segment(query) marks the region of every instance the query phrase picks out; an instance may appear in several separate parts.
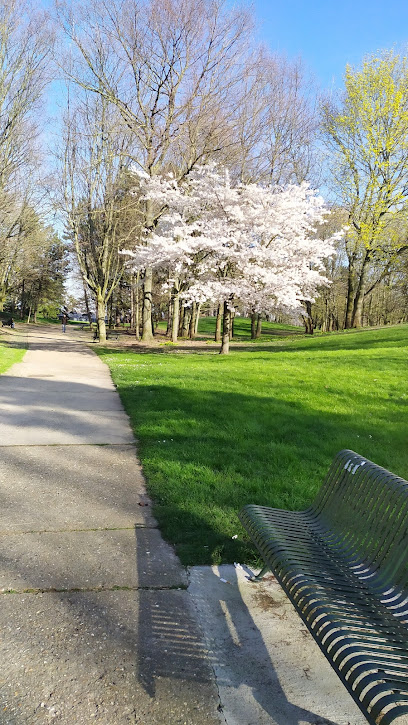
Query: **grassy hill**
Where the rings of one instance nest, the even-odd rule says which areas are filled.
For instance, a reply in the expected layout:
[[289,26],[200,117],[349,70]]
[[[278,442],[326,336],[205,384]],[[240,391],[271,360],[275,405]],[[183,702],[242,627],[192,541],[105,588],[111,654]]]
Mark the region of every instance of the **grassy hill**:
[[398,474],[408,478],[408,392],[407,375],[408,325],[381,329],[356,331],[309,337],[298,335],[256,345],[238,343],[229,356],[219,356],[216,348],[210,350],[161,347],[151,351],[100,349],[99,354],[109,366],[139,442],[139,450],[156,516],[165,537],[174,544],[183,562],[191,564],[250,560],[252,553],[237,519],[237,510],[249,502],[291,509],[305,508],[314,496],[335,453],[342,448],[351,448]]

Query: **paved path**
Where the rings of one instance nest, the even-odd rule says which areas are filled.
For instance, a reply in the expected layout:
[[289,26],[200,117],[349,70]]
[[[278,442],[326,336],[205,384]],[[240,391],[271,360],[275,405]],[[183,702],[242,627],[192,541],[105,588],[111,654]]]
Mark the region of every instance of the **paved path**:
[[188,577],[169,547],[164,543],[152,517],[137,457],[132,432],[107,369],[81,339],[81,334],[44,326],[28,332],[29,349],[24,359],[0,378],[0,723],[16,725],[48,722],[122,724],[219,723],[217,692],[186,587]]
[[[230,567],[194,567],[187,573],[161,537],[151,513],[131,430],[107,369],[84,343],[85,335],[68,328],[64,336],[58,328],[36,327],[28,332],[29,352],[0,379],[0,725],[21,725],[53,722],[74,725],[81,723],[162,725],[364,725],[365,721],[272,577],[255,587],[247,581],[245,569]],[[16,341],[19,329],[5,332]]]

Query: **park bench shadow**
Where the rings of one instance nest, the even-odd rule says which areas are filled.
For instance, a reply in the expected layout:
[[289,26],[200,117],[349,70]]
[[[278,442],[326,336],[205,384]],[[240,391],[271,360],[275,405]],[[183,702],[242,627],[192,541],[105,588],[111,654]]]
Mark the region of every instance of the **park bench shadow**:
[[[190,691],[207,692],[212,689],[212,670],[222,671],[226,662],[204,643],[189,594],[179,580],[167,582],[161,577],[162,564],[158,567],[156,552],[151,548],[150,531],[154,523],[150,519],[150,504],[138,510],[147,516],[145,525],[135,526],[132,564],[138,581],[136,588],[123,586],[114,575],[103,590],[92,590],[92,580],[88,590],[78,588],[78,581],[71,577],[66,591],[47,589],[39,597],[34,593],[40,582],[48,577],[47,563],[52,558],[58,578],[65,576],[64,549],[55,548],[55,537],[45,533],[56,516],[58,506],[65,506],[65,500],[57,493],[69,485],[69,497],[80,496],[79,508],[96,511],[109,490],[98,475],[90,479],[85,450],[82,455],[81,467],[74,480],[69,457],[56,447],[49,452],[55,467],[55,498],[46,505],[40,500],[38,504],[42,522],[41,546],[35,558],[28,553],[28,558],[7,555],[9,543],[14,536],[2,536],[1,567],[25,579],[25,590],[33,589],[32,593],[0,594],[8,602],[15,601],[18,611],[21,597],[25,600],[24,609],[33,615],[28,603],[31,598],[35,610],[51,611],[50,619],[28,635],[32,623],[20,619],[14,655],[17,662],[20,656],[33,667],[44,659],[43,649],[49,647],[42,639],[42,627],[62,625],[65,632],[82,633],[77,640],[70,638],[69,649],[70,667],[75,678],[75,661],[80,671],[84,667],[96,668],[94,662],[100,663],[102,681],[109,685],[112,677],[110,657],[115,657],[114,668],[120,673],[119,663],[122,651],[126,676],[140,685],[154,706],[156,698],[164,698],[166,692]],[[244,641],[243,620],[253,633],[253,646],[265,664],[265,678],[261,684],[248,666],[244,679],[235,679],[235,688],[243,685],[249,688],[255,701],[278,725],[296,725],[300,722],[323,725],[336,725],[313,712],[290,703],[280,685],[261,633],[256,627],[240,596],[227,606],[237,632]],[[11,447],[2,451],[5,464],[22,468],[31,481],[34,473],[42,488],[49,461],[43,457],[25,458],[23,449]],[[133,503],[130,490],[114,503],[119,514],[124,517],[132,506],[138,508],[139,492],[135,489]],[[23,511],[27,490],[23,484],[18,492],[13,486],[8,492],[8,499],[14,499],[14,509]],[[58,689],[62,670],[57,666],[50,682],[50,691]],[[87,570],[86,558],[79,558],[76,565],[83,581],[83,571]],[[71,513],[69,524],[64,528],[76,531],[79,520]],[[53,646],[55,658],[62,657],[63,639]],[[225,623],[223,637],[234,650],[230,630]],[[10,722],[20,725],[28,721],[23,713]],[[225,600],[224,590],[217,604],[218,616],[223,616],[221,600]],[[241,660],[249,655],[245,649],[236,653]],[[279,695],[279,710],[275,704],[271,692]],[[30,665],[27,671],[22,677],[30,682]],[[80,483],[83,476],[86,480],[86,488]],[[90,648],[95,633],[95,649]],[[224,686],[229,683],[220,675]],[[197,519],[190,524],[200,526]],[[3,512],[7,502],[2,500]],[[30,560],[32,569],[26,569]],[[56,521],[56,529],[62,526]]]
[[[234,709],[236,696],[233,691],[243,688],[251,693],[254,703],[247,705],[247,700],[239,697],[239,704],[233,715],[238,716],[242,722],[256,722],[258,714],[256,704],[267,714],[276,725],[297,725],[302,722],[312,725],[336,725],[336,723],[306,708],[301,707],[290,701],[280,681],[281,672],[277,670],[265,644],[262,633],[257,626],[239,590],[237,573],[229,571],[227,582],[223,582],[220,574],[213,569],[210,574],[202,567],[196,567],[194,571],[194,596],[199,609],[201,618],[208,616],[207,641],[211,663],[217,675],[217,687],[221,689],[221,701],[225,687],[227,691],[226,701],[233,702]],[[219,598],[215,605],[216,609],[210,610],[206,593],[208,587],[215,591],[219,590]],[[222,644],[216,642],[210,633],[215,619],[218,624],[216,634]],[[299,681],[306,675],[298,670],[297,674]],[[296,672],[297,663],[293,661],[293,671]],[[248,575],[253,573],[247,568]],[[323,661],[323,668],[328,666]]]
[[[126,693],[138,715],[137,687],[132,686],[132,677],[142,687],[154,707],[156,698],[166,698],[168,691],[174,699],[175,693],[192,692],[199,698],[202,692],[214,692],[212,671],[216,670],[220,678],[218,683],[225,687],[232,687],[229,679],[220,674],[226,663],[222,656],[204,643],[191,602],[189,593],[184,589],[161,589],[159,579],[156,587],[139,587],[137,591],[126,590],[82,591],[46,591],[38,598],[35,593],[22,595],[26,602],[23,608],[32,616],[27,599],[32,598],[37,609],[51,612],[46,622],[47,629],[58,624],[69,634],[71,630],[76,639],[70,639],[69,650],[62,650],[64,639],[54,646],[54,657],[69,659],[73,686],[77,687],[75,673],[85,667],[94,668],[97,661],[103,687],[118,686],[123,670],[128,683]],[[337,725],[333,722],[305,708],[296,706],[287,699],[264,644],[261,632],[256,628],[244,604],[240,602],[241,612],[236,612],[237,601],[229,605],[229,612],[239,637],[246,638],[242,626],[242,615],[252,630],[253,646],[265,665],[264,677],[261,683],[253,675],[247,650],[240,651],[236,656],[247,660],[246,674],[233,681],[232,688],[248,687],[256,703],[278,725],[296,725],[300,722],[312,725]],[[19,619],[15,658],[18,663],[20,649],[29,668],[26,673],[19,675],[19,690],[24,689],[24,678],[30,679],[33,666],[44,657],[41,629],[29,635],[23,620]],[[134,566],[146,568],[143,529],[136,529]],[[60,678],[65,670],[59,664],[49,681],[48,690],[59,692]],[[4,722],[22,725],[28,720],[23,712],[11,719],[9,714]],[[231,631],[226,625],[222,636],[227,650],[231,654]],[[14,599],[16,612],[21,605],[19,593],[6,595],[8,603]],[[37,561],[33,574],[33,583],[41,571],[41,561]],[[218,615],[223,615],[220,596]],[[235,663],[230,661],[227,665],[234,670]],[[149,567],[154,571],[153,555]],[[40,703],[41,696],[39,691],[35,699]],[[95,640],[89,643],[90,633]],[[13,566],[18,568],[18,562],[14,561]],[[55,636],[58,643],[58,633],[56,629]],[[237,673],[242,676],[242,667]]]

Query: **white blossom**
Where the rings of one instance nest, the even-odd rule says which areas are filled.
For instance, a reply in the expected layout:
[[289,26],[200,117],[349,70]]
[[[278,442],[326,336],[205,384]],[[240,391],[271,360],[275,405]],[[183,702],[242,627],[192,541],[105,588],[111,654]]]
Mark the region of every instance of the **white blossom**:
[[168,286],[176,279],[182,283],[180,288],[186,303],[210,301],[216,302],[234,301],[256,310],[267,312],[279,308],[293,311],[299,308],[301,300],[314,299],[318,286],[329,282],[324,276],[324,259],[334,254],[333,239],[323,240],[316,237],[316,228],[329,212],[322,197],[305,183],[283,187],[248,184],[232,185],[228,171],[212,164],[194,169],[181,185],[171,176],[157,176],[150,179],[138,178],[143,199],[148,199],[163,209],[155,230],[148,235],[145,245],[140,245],[128,252],[131,266],[137,269],[151,267],[168,271]]

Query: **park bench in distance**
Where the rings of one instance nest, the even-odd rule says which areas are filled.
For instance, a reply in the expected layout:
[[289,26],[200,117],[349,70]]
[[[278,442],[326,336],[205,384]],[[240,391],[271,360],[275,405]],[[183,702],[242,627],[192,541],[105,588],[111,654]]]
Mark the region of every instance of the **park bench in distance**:
[[[107,340],[114,338],[115,339],[119,339],[119,334],[116,330],[108,329],[106,334]],[[88,322],[84,322],[78,325],[79,330],[91,330],[93,329],[90,323]],[[99,339],[99,335],[97,327],[95,327],[94,338],[92,339],[96,340]]]
[[[112,339],[119,339],[119,332],[113,329],[108,329],[106,332],[106,338],[107,340]],[[97,327],[96,326],[94,333],[93,340],[96,341],[99,339],[99,332]]]
[[349,450],[343,450],[335,457],[322,488],[310,508],[299,513],[252,505],[246,505],[238,515],[266,564],[256,579],[260,579],[269,569],[273,572],[317,643],[371,725],[387,725],[401,718],[398,722],[408,722],[408,482]]

